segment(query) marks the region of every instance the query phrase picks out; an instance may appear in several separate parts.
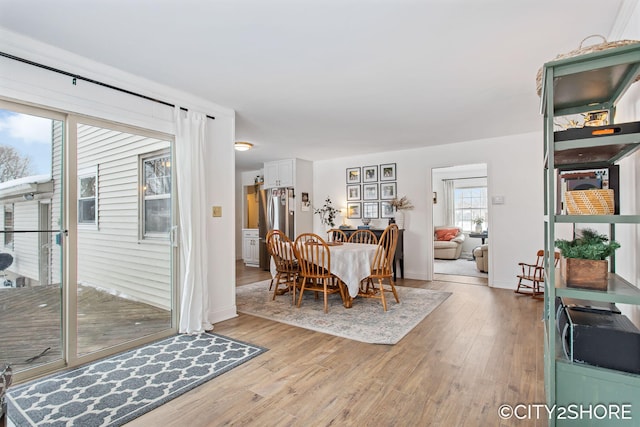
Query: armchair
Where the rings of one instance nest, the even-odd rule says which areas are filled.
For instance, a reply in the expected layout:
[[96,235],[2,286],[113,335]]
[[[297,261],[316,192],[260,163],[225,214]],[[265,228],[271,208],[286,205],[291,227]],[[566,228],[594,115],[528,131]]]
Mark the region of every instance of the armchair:
[[482,272],[488,273],[488,244],[484,244],[478,247],[473,250],[473,254],[475,258],[477,269]]
[[454,226],[439,226],[434,228],[434,258],[439,259],[458,259],[462,251],[462,244],[465,240],[465,236],[459,228]]

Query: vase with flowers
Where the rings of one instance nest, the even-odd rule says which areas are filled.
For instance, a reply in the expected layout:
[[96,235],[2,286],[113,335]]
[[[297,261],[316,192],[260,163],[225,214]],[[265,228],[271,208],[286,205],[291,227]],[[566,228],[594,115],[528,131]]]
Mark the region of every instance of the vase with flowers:
[[413,209],[414,207],[410,201],[405,195],[400,198],[396,198],[392,199],[390,203],[394,208],[396,212],[394,216],[395,222],[399,229],[404,229],[405,215],[404,211]]
[[332,202],[329,196],[326,197],[324,205],[320,208],[314,210],[314,214],[319,215],[321,220],[322,224],[331,228],[335,227],[335,220],[336,216],[340,211],[332,206]]
[[484,220],[484,218],[482,217],[477,217],[473,219],[473,223],[475,224],[475,232],[477,233],[481,233],[482,231]]

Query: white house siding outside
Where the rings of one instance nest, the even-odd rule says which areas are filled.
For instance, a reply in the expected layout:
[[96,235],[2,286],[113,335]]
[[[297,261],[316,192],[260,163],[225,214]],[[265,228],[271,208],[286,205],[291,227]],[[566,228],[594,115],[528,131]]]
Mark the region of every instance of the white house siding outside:
[[[98,227],[78,229],[78,284],[103,289],[111,293],[118,294],[168,310],[171,306],[171,291],[170,284],[171,270],[170,245],[168,239],[145,240],[141,238],[139,228],[141,220],[138,208],[140,202],[139,187],[139,156],[169,148],[168,141],[85,125],[78,125],[78,170],[95,167],[98,172]],[[14,212],[14,230],[39,230],[39,207],[41,203],[50,203],[51,225],[52,230],[60,229],[61,222],[62,166],[61,156],[63,129],[62,122],[54,121],[53,130],[52,165],[52,187],[47,187],[50,198],[26,201],[21,197],[14,197],[0,202],[3,213],[5,204],[12,204]],[[39,238],[36,233],[14,234],[13,250],[1,249],[14,255],[14,262],[8,270],[15,275],[27,278],[26,286],[37,285],[40,277],[39,262],[46,262],[51,270],[49,274],[51,284],[59,283],[61,275],[61,246],[57,245],[54,235],[47,251],[41,251]],[[5,226],[0,220],[0,230]]]
[[153,138],[82,124],[78,125],[78,171],[97,167],[98,175],[97,185],[98,207],[97,211],[98,221],[97,227],[78,228],[78,284],[96,287],[168,310],[171,306],[171,249],[168,239],[144,240],[140,233],[141,218],[139,208],[141,202],[140,195],[139,161],[141,156],[169,148],[170,142]]
[[[37,281],[39,277],[39,258],[38,233],[18,233],[14,235],[13,249],[14,257],[14,262],[11,269],[16,275],[28,278],[33,281]],[[16,202],[14,205],[14,230],[38,230],[38,201],[32,200],[33,201]]]
[[[51,202],[51,230],[59,230],[62,228],[61,219],[62,171],[62,154],[64,131],[63,122],[58,120],[54,120],[52,134],[52,161],[51,172],[52,170],[53,196]],[[57,244],[54,236],[49,257],[49,265],[51,269],[51,279],[53,283],[60,283],[62,275],[61,268],[61,246]]]
[[[0,188],[0,214],[2,218],[0,222],[0,229],[4,231],[4,216],[7,209],[13,210],[13,230],[38,230],[40,226],[40,216],[39,211],[41,204],[47,205],[51,202],[52,186],[50,175],[38,175],[25,177],[1,183]],[[11,254],[14,262],[4,271],[9,279],[15,284],[18,277],[22,286],[36,286],[42,284],[49,284],[48,275],[48,267],[45,272],[41,270],[40,261],[48,262],[46,253],[42,250],[41,237],[38,233],[14,233],[12,242],[10,246],[4,246],[4,237],[0,242],[0,252],[5,252]],[[34,200],[28,200],[22,197],[26,194],[34,194]],[[43,278],[46,283],[40,283]]]

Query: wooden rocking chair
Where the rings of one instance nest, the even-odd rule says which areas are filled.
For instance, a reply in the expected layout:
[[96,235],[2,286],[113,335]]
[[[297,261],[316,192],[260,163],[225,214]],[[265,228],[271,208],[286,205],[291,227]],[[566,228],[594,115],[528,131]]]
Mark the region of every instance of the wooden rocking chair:
[[[538,250],[536,256],[537,256],[535,264],[523,263],[525,262],[518,263],[521,269],[521,273],[517,275],[518,281],[517,288],[515,292],[520,294],[529,295],[535,298],[544,294],[543,284],[545,280],[544,275],[544,262],[545,250]],[[560,252],[554,252],[554,265],[557,267],[560,257]]]

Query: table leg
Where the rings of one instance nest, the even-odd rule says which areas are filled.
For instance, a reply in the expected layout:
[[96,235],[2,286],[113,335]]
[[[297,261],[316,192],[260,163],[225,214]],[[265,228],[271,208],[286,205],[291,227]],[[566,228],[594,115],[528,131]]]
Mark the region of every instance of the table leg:
[[345,283],[341,280],[336,277],[340,291],[340,294],[343,301],[343,305],[347,308],[352,308],[352,298],[350,297],[348,289]]

